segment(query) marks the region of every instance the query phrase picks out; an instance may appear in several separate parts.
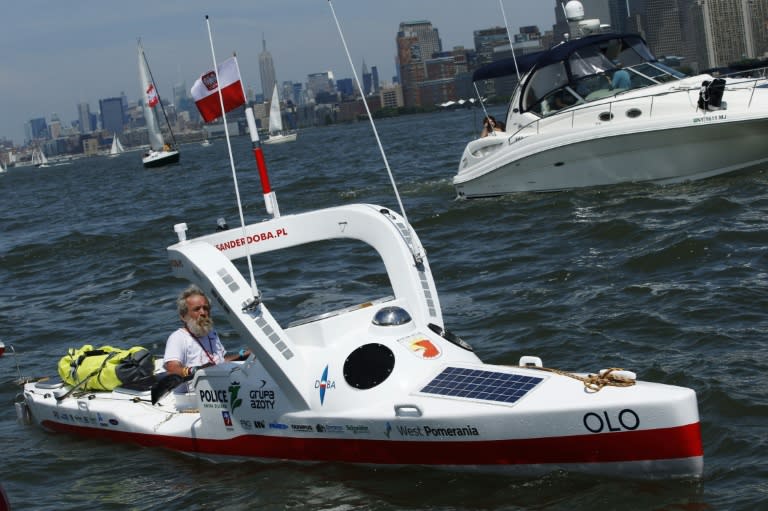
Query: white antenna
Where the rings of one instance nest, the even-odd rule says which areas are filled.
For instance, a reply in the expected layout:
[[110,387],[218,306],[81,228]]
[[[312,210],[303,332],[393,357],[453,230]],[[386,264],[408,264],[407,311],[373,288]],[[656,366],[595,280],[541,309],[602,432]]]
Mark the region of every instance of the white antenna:
[[509,41],[516,72],[518,85],[520,81],[520,75],[516,59],[513,42],[506,16],[505,11],[502,0],[499,0],[499,4],[502,12],[504,22],[507,35]]
[[[222,92],[222,87],[217,85],[217,89],[225,132],[226,139],[230,162],[237,202],[243,238],[247,238],[245,223],[233,156],[228,128]],[[245,246],[254,302],[254,304],[258,304],[260,295],[256,285],[250,251],[247,242]],[[220,84],[217,63],[213,43],[210,22],[207,14],[205,17],[213,61],[213,67],[217,84]]]
[[396,198],[399,205],[401,214],[406,224],[410,225],[407,218],[398,190],[381,142],[372,116],[366,99],[362,93],[363,89],[355,69],[340,25],[334,9],[331,0],[327,0],[329,5],[339,33],[351,69],[358,88],[361,92],[362,100],[364,105],[386,168],[395,193]]

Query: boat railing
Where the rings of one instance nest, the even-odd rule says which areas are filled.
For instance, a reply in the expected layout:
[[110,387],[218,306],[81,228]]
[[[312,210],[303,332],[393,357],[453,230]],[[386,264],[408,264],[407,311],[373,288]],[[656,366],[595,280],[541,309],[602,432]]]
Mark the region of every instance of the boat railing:
[[[632,95],[624,97],[622,92],[612,99],[580,104],[529,122],[510,134],[507,139],[509,146],[532,134],[540,135],[551,130],[557,131],[580,127],[593,126],[622,119],[617,113],[623,112],[625,120],[652,119],[667,115],[672,111],[680,112],[680,95],[686,95],[692,111],[704,113],[697,105],[701,85],[670,88],[669,90],[642,95]],[[759,87],[768,87],[766,79],[761,77],[740,79],[736,76],[726,87],[726,93],[723,98],[731,109],[735,105],[747,110],[752,107],[755,90]],[[744,98],[743,102],[734,101],[734,93],[748,93],[748,97]],[[731,103],[726,102],[730,99]]]

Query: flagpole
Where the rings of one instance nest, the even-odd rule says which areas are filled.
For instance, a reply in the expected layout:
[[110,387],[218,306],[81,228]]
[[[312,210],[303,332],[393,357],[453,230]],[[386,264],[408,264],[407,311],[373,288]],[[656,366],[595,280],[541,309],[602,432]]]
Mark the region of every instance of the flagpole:
[[[236,196],[243,238],[247,239],[243,210],[238,185],[236,172],[224,105],[222,90],[219,79],[218,69],[213,42],[209,16],[205,15],[206,23],[213,62],[213,67],[216,78],[217,89],[222,115],[230,163]],[[245,246],[253,296],[253,302],[248,306],[256,306],[260,301],[260,294],[256,285],[250,251],[248,242]]]
[[[257,164],[263,191],[266,211],[274,218],[278,218],[280,214],[275,192],[271,190],[265,159],[263,155],[262,144],[258,132],[252,107],[248,104],[246,99],[246,107],[245,111],[247,123],[251,140],[253,153]],[[240,82],[242,90],[243,97],[247,98],[242,78]],[[240,76],[239,69],[239,65],[237,65],[238,69],[238,76]]]

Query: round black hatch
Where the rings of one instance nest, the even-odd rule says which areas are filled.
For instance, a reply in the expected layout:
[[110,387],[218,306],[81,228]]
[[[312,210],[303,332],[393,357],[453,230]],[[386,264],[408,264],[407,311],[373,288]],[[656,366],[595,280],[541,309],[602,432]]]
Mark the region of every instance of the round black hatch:
[[395,360],[393,352],[386,346],[376,343],[370,343],[357,348],[345,359],[343,370],[345,380],[350,386],[363,390],[373,388],[386,380],[394,368]]

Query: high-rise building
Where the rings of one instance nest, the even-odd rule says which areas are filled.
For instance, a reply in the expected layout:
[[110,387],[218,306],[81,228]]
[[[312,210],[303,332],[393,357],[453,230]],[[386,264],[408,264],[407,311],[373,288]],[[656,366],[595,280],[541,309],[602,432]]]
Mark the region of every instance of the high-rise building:
[[292,98],[295,105],[301,105],[305,104],[305,97],[303,88],[303,84],[294,81],[293,85]]
[[419,83],[426,81],[426,60],[431,59],[434,54],[443,52],[437,29],[432,27],[430,21],[412,21],[410,22],[401,22],[396,38],[399,75],[400,82],[402,86],[404,103],[406,107],[420,107],[422,104],[419,91]]
[[123,133],[125,115],[122,98],[118,97],[113,97],[99,100],[99,104],[101,116],[101,125],[103,129],[112,134],[119,134]]
[[362,68],[362,74],[363,92],[362,90],[364,96],[368,96],[372,91],[372,77],[368,70],[364,60],[363,59]]
[[51,121],[49,124],[49,133],[51,138],[55,140],[62,136],[63,130],[61,122],[57,113],[51,113]]
[[509,40],[506,28],[502,27],[493,27],[485,29],[475,30],[473,34],[475,49],[477,56],[477,61],[479,65],[483,65],[492,62],[494,52],[497,48],[509,45]]
[[704,36],[708,55],[707,67],[724,66],[748,58],[756,58],[761,56],[766,52],[768,44],[767,30],[765,21],[768,14],[768,0],[700,0],[695,3],[701,10]]
[[336,85],[338,92],[342,94],[342,97],[353,97],[355,93],[355,87],[352,78],[344,78],[336,81]]
[[378,93],[380,90],[380,84],[377,66],[372,66],[371,69],[371,73],[373,85],[373,89],[374,93]]
[[47,124],[45,118],[36,118],[28,121],[25,125],[25,134],[27,142],[38,140],[49,139],[49,134]]
[[311,98],[316,98],[320,93],[331,94],[335,93],[335,89],[333,73],[330,70],[325,72],[309,74],[307,78],[307,87]]
[[647,0],[645,7],[645,23],[644,30],[647,42],[651,50],[657,57],[668,56],[679,56],[688,58],[692,56],[693,45],[690,37],[694,34],[685,32],[687,12],[683,4],[691,2],[687,0]]
[[259,65],[262,91],[264,98],[271,98],[274,87],[277,82],[275,69],[271,53],[266,48],[266,42],[263,37],[263,49],[259,56]]
[[93,131],[93,128],[91,124],[91,116],[89,104],[86,102],[82,102],[77,105],[78,115],[78,120],[80,128],[80,132],[84,135]]
[[390,108],[394,109],[404,106],[401,86],[398,84],[393,85],[393,86],[381,88],[379,92],[382,108]]
[[173,103],[178,106],[183,105],[185,101],[188,97],[186,82],[182,82],[175,85],[172,90],[173,96]]

